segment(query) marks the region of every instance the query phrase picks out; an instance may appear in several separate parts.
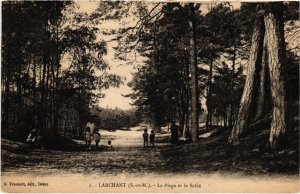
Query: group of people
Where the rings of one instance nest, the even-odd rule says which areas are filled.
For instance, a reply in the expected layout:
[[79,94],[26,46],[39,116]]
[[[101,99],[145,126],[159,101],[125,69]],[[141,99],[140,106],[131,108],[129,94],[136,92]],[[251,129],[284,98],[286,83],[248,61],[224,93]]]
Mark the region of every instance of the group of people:
[[93,133],[90,127],[86,127],[84,135],[85,145],[86,149],[91,149],[91,143],[93,139],[95,142],[95,146],[97,150],[101,137],[99,132],[97,131],[99,130],[94,130]]
[[[144,147],[148,147],[149,133],[148,135],[147,129],[144,129],[143,138],[144,142],[143,146],[144,144]],[[150,139],[150,146],[154,147],[155,135],[154,130],[151,130]]]
[[[171,131],[171,144],[173,144],[175,145],[179,143],[179,131],[178,126],[174,123],[176,122],[172,122],[170,129]],[[151,132],[150,137],[147,131],[147,129],[144,129],[143,138],[144,141],[143,142],[144,147],[148,147],[148,142],[150,138],[150,146],[154,147],[155,137],[155,135],[154,130],[151,130]],[[186,135],[188,139],[192,139],[191,138],[190,132],[189,134],[188,131]]]
[[[101,136],[98,130],[98,129],[95,128],[95,124],[92,121],[88,122],[85,128],[84,133],[85,149],[87,150],[91,150],[91,145],[93,140],[95,143],[95,148],[98,149],[100,140],[101,140]],[[26,141],[30,144],[37,148],[42,146],[42,137],[37,129],[34,128],[29,134]],[[147,129],[144,129],[143,137],[144,147],[149,147],[149,138],[150,140],[150,146],[154,147],[155,137],[155,135],[154,130],[151,130],[151,134],[149,135],[147,131]],[[112,141],[108,140],[106,148],[108,150],[113,150]]]
[[[100,140],[101,140],[101,136],[98,130],[96,129],[95,128],[95,124],[92,122],[88,122],[85,129],[84,133],[85,147],[87,150],[91,150],[91,144],[93,139],[95,143],[95,148],[98,149]],[[107,150],[113,150],[113,148],[111,140],[108,140],[108,143],[106,147]]]

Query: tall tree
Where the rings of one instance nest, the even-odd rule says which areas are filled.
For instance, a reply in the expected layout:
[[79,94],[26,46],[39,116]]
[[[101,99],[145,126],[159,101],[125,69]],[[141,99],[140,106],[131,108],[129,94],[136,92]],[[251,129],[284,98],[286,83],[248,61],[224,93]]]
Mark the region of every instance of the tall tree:
[[[266,99],[268,95],[261,92],[271,91],[272,103],[272,116],[269,143],[270,148],[275,149],[280,146],[284,146],[284,141],[288,136],[289,127],[287,123],[290,123],[288,113],[289,106],[286,95],[286,79],[285,75],[286,63],[286,54],[283,19],[283,15],[284,3],[266,3],[264,4],[256,4],[259,16],[257,19],[252,37],[252,44],[250,52],[250,58],[247,73],[247,77],[240,108],[238,118],[235,124],[229,139],[230,143],[238,143],[240,137],[249,126],[253,117],[257,115],[255,111],[260,110],[260,108],[254,108],[258,100],[259,106],[263,106],[261,97]],[[258,90],[255,94],[254,87],[261,85],[263,89]],[[267,83],[265,78],[269,76],[270,81]],[[266,45],[264,48],[264,40]],[[261,84],[260,82],[266,82]],[[267,69],[265,66],[266,63]]]
[[194,142],[198,140],[198,132],[199,124],[198,126],[199,120],[199,108],[200,110],[199,103],[198,80],[197,65],[196,42],[196,16],[199,11],[200,4],[196,4],[190,3],[189,6],[189,16],[190,36],[190,49],[189,53],[190,57],[190,62],[191,82],[191,126],[190,126],[192,137],[192,141]]
[[288,105],[286,97],[285,83],[285,79],[283,70],[286,65],[286,51],[284,33],[284,29],[282,7],[282,3],[276,3],[272,4],[266,4],[266,13],[264,16],[264,20],[266,28],[266,40],[268,44],[267,49],[268,61],[270,73],[270,79],[273,108],[271,127],[270,135],[269,139],[270,147],[274,149],[279,145],[283,143],[282,141],[286,139],[288,132],[289,127],[288,124],[290,122],[288,116]]
[[254,90],[255,84],[254,86],[256,76],[255,74],[256,70],[261,63],[262,58],[264,34],[263,18],[261,17],[256,19],[252,37],[251,44],[249,63],[247,69],[247,73],[245,85],[243,94],[241,100],[238,117],[232,130],[231,135],[229,141],[232,143],[238,143],[239,138],[248,126],[250,121],[251,111],[251,106],[253,106],[253,96]]

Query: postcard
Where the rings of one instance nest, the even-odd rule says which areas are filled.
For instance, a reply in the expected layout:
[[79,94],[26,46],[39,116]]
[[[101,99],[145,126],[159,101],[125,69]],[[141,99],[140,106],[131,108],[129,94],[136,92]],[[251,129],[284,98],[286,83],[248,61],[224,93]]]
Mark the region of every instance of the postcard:
[[1,192],[15,193],[72,192],[81,193],[229,193],[251,192],[264,193],[299,192],[299,71],[300,41],[299,2],[295,1],[271,2],[209,1],[1,1],[2,29],[1,54]]

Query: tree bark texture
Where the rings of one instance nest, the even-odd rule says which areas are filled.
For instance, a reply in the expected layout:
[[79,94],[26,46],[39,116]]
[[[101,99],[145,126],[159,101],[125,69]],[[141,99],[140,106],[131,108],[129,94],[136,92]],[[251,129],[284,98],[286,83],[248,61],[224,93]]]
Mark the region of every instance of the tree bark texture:
[[251,42],[250,54],[249,63],[247,68],[247,72],[245,85],[241,100],[240,106],[237,118],[228,141],[233,144],[237,144],[241,135],[245,132],[249,124],[249,121],[252,110],[253,102],[253,96],[257,71],[257,67],[261,65],[262,59],[263,48],[264,34],[264,30],[263,19],[264,18],[260,17],[256,20],[255,24]]
[[264,43],[261,66],[259,70],[259,82],[257,85],[258,89],[257,100],[256,108],[254,118],[253,116],[253,121],[256,122],[261,119],[265,119],[264,118],[268,112],[267,112],[270,107],[271,100],[270,96],[271,96],[270,86],[268,61],[267,56],[268,58],[267,51],[267,39],[265,35],[264,39]]
[[[273,107],[272,119],[269,140],[269,144],[272,149],[275,149],[286,136],[288,131],[287,122],[287,102],[285,96],[285,85],[283,73],[283,69],[285,65],[285,43],[284,36],[283,21],[281,20],[280,13],[276,13],[274,9],[265,15],[264,20],[266,28],[266,34],[268,45],[267,49],[268,55],[268,61],[270,73],[271,95],[272,95]],[[275,6],[280,6],[276,4]]]
[[197,70],[196,49],[196,36],[195,32],[196,28],[195,23],[195,15],[194,17],[195,11],[194,5],[192,2],[190,5],[189,3],[190,9],[190,16],[189,25],[191,30],[190,47],[190,51],[191,77],[191,122],[190,131],[192,135],[192,141],[194,142],[198,140],[198,109],[197,111],[198,105],[197,107],[198,101],[198,90]]

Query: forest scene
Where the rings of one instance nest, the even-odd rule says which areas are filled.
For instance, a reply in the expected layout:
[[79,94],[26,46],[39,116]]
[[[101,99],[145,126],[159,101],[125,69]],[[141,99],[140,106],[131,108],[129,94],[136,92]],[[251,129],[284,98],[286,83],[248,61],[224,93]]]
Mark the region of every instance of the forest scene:
[[26,173],[37,175],[56,175],[68,173],[117,175],[122,173],[137,174],[202,174],[225,173],[245,176],[262,175],[274,176],[281,175],[299,178],[299,72],[300,40],[299,1],[257,3],[233,2],[168,2],[115,1],[4,1],[1,3],[2,15],[1,74],[1,167],[2,175]]

